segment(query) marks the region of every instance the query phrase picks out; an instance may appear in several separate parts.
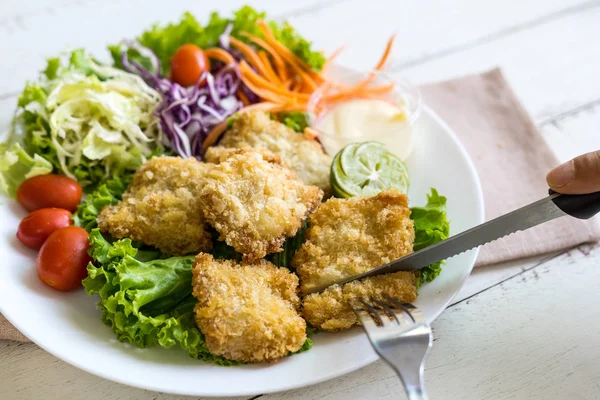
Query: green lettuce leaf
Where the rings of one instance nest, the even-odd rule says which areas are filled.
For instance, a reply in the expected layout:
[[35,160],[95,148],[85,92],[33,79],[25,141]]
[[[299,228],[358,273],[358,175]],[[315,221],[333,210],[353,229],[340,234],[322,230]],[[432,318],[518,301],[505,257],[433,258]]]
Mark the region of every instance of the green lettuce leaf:
[[283,122],[283,124],[297,132],[303,132],[308,125],[309,127],[308,116],[305,112],[290,112],[288,113],[283,113],[279,115],[279,119]]
[[[202,48],[217,46],[219,37],[228,25],[232,22],[232,35],[248,44],[248,39],[239,33],[246,32],[262,38],[262,34],[256,23],[266,18],[266,14],[258,11],[249,6],[244,6],[238,10],[234,12],[232,18],[224,18],[215,12],[211,14],[208,24],[203,27],[190,12],[184,14],[179,22],[163,26],[156,24],[149,30],[141,34],[137,39],[142,45],[149,48],[156,54],[160,61],[163,75],[170,76],[170,59],[181,45],[190,43]],[[296,55],[307,63],[316,71],[321,70],[326,60],[322,53],[311,49],[312,44],[300,36],[288,23],[278,24],[272,21],[268,23],[276,38]],[[116,67],[122,68],[121,59],[121,45],[108,46]],[[135,51],[130,51],[128,56],[150,69],[150,62]]]
[[90,233],[91,255],[98,266],[88,264],[88,277],[84,279],[83,284],[88,294],[100,296],[99,306],[102,311],[102,321],[113,330],[119,341],[128,343],[144,348],[158,345],[167,348],[177,346],[186,350],[191,357],[220,365],[233,365],[234,363],[211,354],[206,347],[203,336],[195,324],[193,310],[196,301],[192,294],[192,270],[193,256],[164,258],[143,261],[137,258],[139,252],[128,238],[111,243],[102,235],[97,228]]
[[84,228],[89,232],[93,229],[97,227],[97,218],[101,210],[106,206],[115,204],[121,199],[124,192],[131,180],[131,176],[126,176],[121,178],[117,177],[107,181],[97,187],[95,191],[87,195],[83,201],[78,206],[73,218],[75,225]]
[[[411,207],[411,218],[414,222],[415,236],[415,241],[412,250],[416,251],[448,238],[450,230],[450,224],[447,218],[446,211],[446,197],[439,195],[436,189],[431,188],[431,194],[427,195],[428,201],[424,207]],[[417,282],[418,287],[424,283],[430,282],[436,278],[441,272],[443,262],[439,262],[421,269]]]
[[52,164],[43,158],[36,154],[32,157],[23,149],[19,143],[14,143],[11,145],[4,143],[0,145],[0,188],[10,196],[15,197],[18,186],[25,180],[35,176],[48,174],[52,172],[53,168]]
[[[98,294],[100,298],[98,305],[102,312],[102,320],[116,335],[119,341],[129,343],[142,348],[157,346],[168,348],[175,346],[183,348],[193,358],[225,366],[239,364],[211,354],[206,346],[203,335],[195,323],[193,310],[197,300],[192,296],[192,267],[194,256],[164,258],[157,250],[139,248],[129,239],[123,239],[111,242],[95,228],[90,233],[90,254],[95,262],[88,265],[88,277],[82,282],[87,293],[91,295]],[[312,347],[312,340],[308,339],[296,353],[307,351]]]

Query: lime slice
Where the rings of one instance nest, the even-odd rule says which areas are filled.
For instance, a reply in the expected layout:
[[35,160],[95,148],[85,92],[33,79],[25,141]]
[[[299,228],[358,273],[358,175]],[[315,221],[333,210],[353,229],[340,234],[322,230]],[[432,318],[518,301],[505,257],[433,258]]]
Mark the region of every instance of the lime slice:
[[331,168],[331,187],[335,196],[345,198],[355,196],[373,196],[386,189],[396,189],[403,193],[407,192],[409,184],[407,168],[401,159],[388,151],[384,145],[378,142],[352,143],[337,153],[333,160]]

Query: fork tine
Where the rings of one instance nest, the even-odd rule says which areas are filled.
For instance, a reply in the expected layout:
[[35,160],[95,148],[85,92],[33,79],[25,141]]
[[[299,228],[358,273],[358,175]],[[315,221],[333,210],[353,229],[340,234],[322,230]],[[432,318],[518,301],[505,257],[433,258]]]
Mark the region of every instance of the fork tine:
[[409,303],[404,303],[402,304],[404,308],[411,316],[415,322],[420,323],[426,323],[424,315],[420,309]]
[[411,318],[413,322],[420,323],[426,323],[423,313],[417,308],[413,305],[409,303],[402,303],[395,299],[387,295],[382,296],[389,302],[399,309],[405,312]]
[[384,311],[388,316],[388,317],[393,319],[397,324],[401,324],[397,317],[396,313],[385,303],[375,298],[371,298],[371,301],[379,305]]
[[384,322],[383,320],[376,309],[371,305],[363,300],[361,300],[361,302],[366,308],[368,313],[378,325],[379,326],[384,326]]
[[362,326],[367,330],[378,328],[378,326],[376,322],[370,314],[370,313],[366,311],[363,309],[357,308],[353,308],[354,311]]

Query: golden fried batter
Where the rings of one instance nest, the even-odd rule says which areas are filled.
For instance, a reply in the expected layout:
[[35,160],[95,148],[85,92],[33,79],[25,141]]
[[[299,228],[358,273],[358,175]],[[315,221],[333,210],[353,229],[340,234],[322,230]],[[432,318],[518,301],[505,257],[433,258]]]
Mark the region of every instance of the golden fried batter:
[[251,264],[239,263],[229,260],[216,260],[209,254],[200,253],[196,256],[193,271],[193,295],[199,300],[195,307],[196,323],[205,336],[207,346],[210,352],[232,361],[251,362],[273,361],[299,350],[306,339],[306,322],[298,315],[299,299],[297,294],[298,278],[285,268],[279,268],[263,259]]
[[356,197],[348,199],[330,199],[319,207],[309,218],[310,226],[306,233],[306,241],[296,253],[292,261],[292,265],[300,277],[301,289],[305,291],[323,285],[331,284],[343,279],[365,272],[408,254],[412,251],[415,234],[406,195],[394,190],[379,193],[372,197]]
[[153,158],[141,166],[134,175],[133,180],[125,192],[122,199],[118,204],[104,208],[98,218],[98,224],[101,231],[110,233],[115,238],[127,237],[158,248],[163,252],[170,255],[181,255],[210,250],[212,246],[211,235],[206,229],[207,225],[202,215],[199,199],[200,180],[212,165],[199,162],[194,159],[164,156]]
[[205,153],[204,158],[205,162],[210,163],[218,164],[228,159],[231,155],[238,154],[240,149],[250,149],[254,151],[262,154],[264,159],[270,162],[282,165],[284,165],[281,160],[281,158],[273,153],[267,149],[260,147],[253,147],[255,148],[249,146],[240,148],[225,147],[219,146],[212,146],[207,149]]
[[273,252],[281,251],[281,246],[287,237],[294,236],[305,218],[319,203],[323,193],[318,187],[303,184],[294,173],[269,159],[262,153],[250,148],[241,149],[213,168],[202,179],[202,188],[200,196],[205,218],[220,233],[220,238],[244,256],[245,260],[252,261]]
[[268,114],[261,111],[251,111],[241,114],[235,121],[231,129],[224,134],[219,144],[220,146],[233,148],[254,147],[263,147],[280,156],[285,165],[297,173],[301,180],[309,185],[316,185],[328,194],[330,187],[330,175],[331,157],[325,154],[321,146],[316,140],[307,138],[303,135],[292,130],[281,123],[270,118]]
[[350,305],[360,299],[381,298],[385,295],[395,298],[402,302],[413,302],[417,296],[416,277],[414,272],[403,271],[390,274],[366,278],[360,281],[353,281],[341,287],[337,286],[329,288],[323,292],[309,295],[303,299],[303,316],[307,322],[316,328],[327,331],[337,331],[350,328],[358,322],[356,317]]

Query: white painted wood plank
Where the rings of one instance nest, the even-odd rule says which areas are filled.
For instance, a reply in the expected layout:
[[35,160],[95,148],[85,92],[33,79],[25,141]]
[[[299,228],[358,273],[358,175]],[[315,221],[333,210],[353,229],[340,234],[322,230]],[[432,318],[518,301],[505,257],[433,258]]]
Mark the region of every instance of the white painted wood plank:
[[572,13],[515,34],[510,34],[487,43],[415,66],[398,70],[398,75],[404,76],[417,83],[441,80],[483,71],[499,66],[503,69],[509,82],[532,115],[538,120],[547,119],[584,104],[600,99],[600,82],[597,78],[598,68],[600,64],[600,48],[588,45],[591,37],[600,37],[600,2],[594,2],[599,6],[587,8],[585,12]]
[[561,117],[557,119],[548,121],[541,126],[541,131],[545,138],[556,155],[562,161],[566,161],[578,155],[588,152],[600,149],[600,103]]
[[[434,324],[435,343],[427,364],[425,375],[430,398],[449,400],[510,399],[600,399],[600,370],[596,367],[600,361],[600,343],[597,339],[600,329],[595,305],[600,301],[600,270],[596,267],[600,259],[600,247],[583,246],[528,271],[447,310]],[[264,400],[308,400],[405,399],[399,380],[384,363],[379,362],[341,378],[308,388],[260,397]]]
[[[14,400],[69,399],[104,400],[205,400],[210,400],[210,398],[204,398],[168,395],[142,390],[111,382],[84,372],[61,361],[33,344],[19,344],[14,342],[0,341],[0,386],[2,399]],[[248,397],[238,397],[230,399],[246,399]]]
[[475,268],[471,274],[467,279],[464,285],[452,301],[451,305],[457,303],[488,289],[491,287],[544,263],[550,261],[564,252],[556,252],[558,253],[540,255],[524,259],[514,260],[484,267]]
[[[387,39],[395,30],[400,34],[394,55],[401,60],[412,59],[467,43],[546,16],[583,4],[583,0],[530,0],[519,2],[483,2],[476,0],[447,1],[433,0],[418,2],[407,0],[380,0],[369,3],[368,12],[364,7],[364,0],[342,1],[329,7],[324,7],[318,13],[302,14],[291,10],[332,2],[313,0],[301,3],[266,0],[257,0],[251,3],[256,7],[267,9],[271,15],[288,14],[293,24],[305,35],[315,41],[318,47],[332,50],[347,42],[354,44],[340,59],[342,63],[359,68],[371,68],[383,50]],[[0,93],[19,91],[26,79],[33,79],[43,66],[43,59],[69,47],[83,47],[104,57],[106,44],[135,35],[156,21],[170,21],[179,17],[184,10],[189,10],[202,18],[214,7],[224,12],[238,8],[245,0],[224,0],[217,3],[176,1],[168,4],[158,0],[147,1],[135,0],[124,2],[97,2],[89,2],[62,7],[59,14],[27,14],[13,21],[9,19],[0,24],[0,41],[4,42],[3,51],[3,62],[0,66]]]
[[350,45],[340,57],[339,62],[346,66],[361,69],[367,69],[375,66],[391,34],[397,33],[397,40],[392,57],[392,63],[404,63],[473,43],[489,36],[501,35],[505,31],[530,25],[546,18],[561,15],[565,10],[576,9],[587,1],[559,0],[490,1],[468,0],[453,1],[441,0],[414,1],[408,0],[386,0],[370,1],[367,8],[364,0],[355,0],[325,9],[309,17],[291,18],[292,24],[321,47],[331,52],[346,42]]

